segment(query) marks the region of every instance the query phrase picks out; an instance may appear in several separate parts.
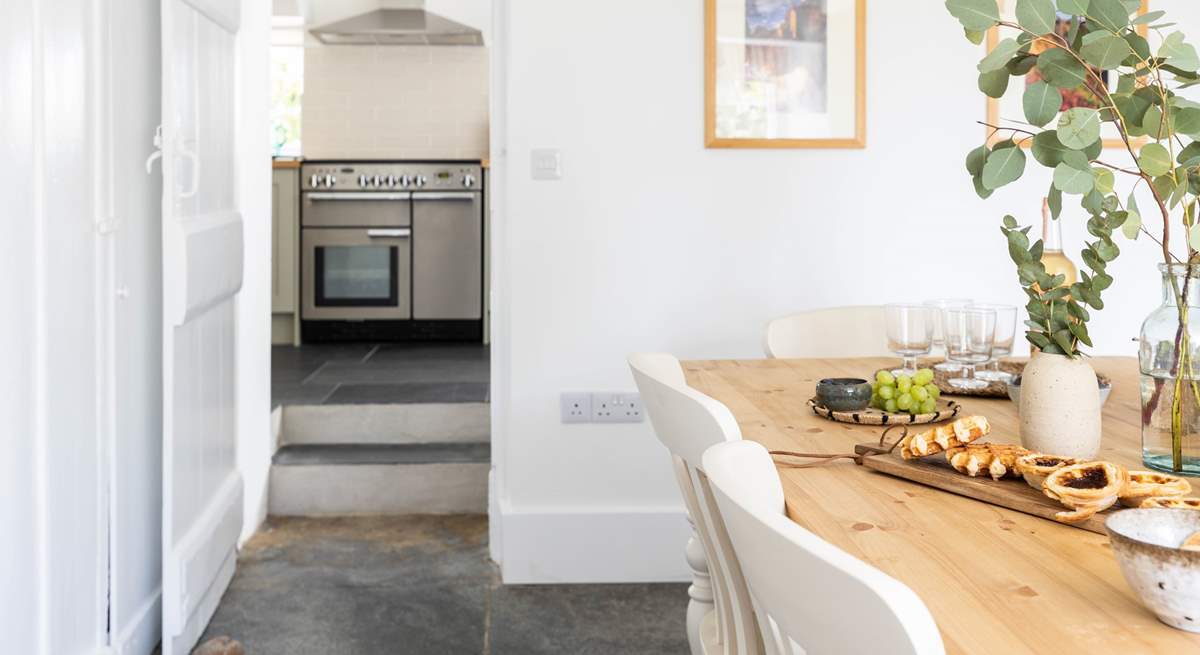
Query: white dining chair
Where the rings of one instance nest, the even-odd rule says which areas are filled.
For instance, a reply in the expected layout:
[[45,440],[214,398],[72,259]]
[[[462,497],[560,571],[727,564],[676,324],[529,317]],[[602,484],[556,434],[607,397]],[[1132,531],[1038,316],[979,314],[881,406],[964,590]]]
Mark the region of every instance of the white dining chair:
[[764,447],[754,441],[717,444],[705,452],[702,461],[744,575],[768,653],[786,655],[872,654],[879,655],[928,655],[945,653],[939,630],[926,606],[910,588],[809,532],[785,515],[784,494],[774,462]]
[[686,548],[687,561],[694,572],[687,615],[688,638],[693,655],[757,655],[763,652],[761,639],[744,581],[701,465],[701,455],[712,445],[741,439],[740,430],[733,416],[723,404],[687,386],[679,360],[668,354],[633,354],[628,359],[646,412],[659,439],[671,453],[676,475],[694,533]]
[[764,346],[767,356],[772,358],[857,357],[885,357],[894,356],[887,348],[887,333],[883,306],[844,306],[810,310],[771,320],[765,330]]

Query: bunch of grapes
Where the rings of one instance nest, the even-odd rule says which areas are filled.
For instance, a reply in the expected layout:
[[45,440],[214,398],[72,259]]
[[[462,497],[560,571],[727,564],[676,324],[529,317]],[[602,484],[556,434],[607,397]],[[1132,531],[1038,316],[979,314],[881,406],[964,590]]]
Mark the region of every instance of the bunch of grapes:
[[890,413],[907,412],[913,415],[936,412],[936,402],[941,392],[933,382],[934,376],[932,369],[920,369],[911,377],[905,374],[895,376],[887,371],[879,371],[872,385],[873,391],[871,406]]

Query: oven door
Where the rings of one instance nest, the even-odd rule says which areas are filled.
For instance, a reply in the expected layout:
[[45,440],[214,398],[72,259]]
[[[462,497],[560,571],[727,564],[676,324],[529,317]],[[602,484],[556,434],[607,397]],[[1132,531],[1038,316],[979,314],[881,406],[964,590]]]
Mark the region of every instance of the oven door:
[[405,227],[411,224],[410,192],[385,192],[381,191],[351,192],[338,191],[324,192],[309,191],[302,194],[301,223],[303,227]]
[[317,320],[347,320],[410,319],[411,228],[404,227],[347,229],[307,228],[302,230],[302,319]]

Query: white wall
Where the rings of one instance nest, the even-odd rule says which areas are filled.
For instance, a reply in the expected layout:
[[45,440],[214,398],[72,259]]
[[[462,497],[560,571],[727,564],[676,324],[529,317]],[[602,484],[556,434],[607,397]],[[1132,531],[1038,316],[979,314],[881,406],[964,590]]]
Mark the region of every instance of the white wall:
[[0,278],[6,281],[6,301],[0,315],[0,412],[0,521],[6,532],[0,543],[0,602],[5,651],[62,655],[91,653],[104,644],[107,582],[106,485],[100,391],[103,385],[98,332],[98,290],[104,263],[96,228],[101,190],[92,185],[100,151],[90,119],[100,108],[94,93],[100,62],[92,58],[98,27],[92,4],[82,0],[50,2],[31,0],[0,5],[0,145],[0,173],[5,181],[4,238],[0,240]]
[[[1025,179],[981,202],[962,167],[965,154],[983,140],[984,99],[976,89],[978,53],[940,2],[871,2],[868,11],[868,148],[861,150],[707,150],[703,148],[703,3],[697,2],[617,0],[601,3],[512,0],[498,14],[496,46],[507,70],[495,132],[507,141],[507,154],[493,146],[493,161],[505,168],[494,253],[496,284],[494,434],[499,545],[505,581],[541,581],[631,578],[680,579],[686,575],[682,520],[644,523],[642,516],[683,513],[666,455],[648,426],[561,425],[557,395],[564,390],[634,388],[623,358],[632,351],[668,351],[685,358],[760,357],[761,329],[770,317],[810,307],[954,296],[1023,303],[998,227],[1005,212],[1036,224],[1050,172],[1032,163]],[[1130,245],[1110,270],[1116,279],[1090,329],[1099,353],[1133,355],[1141,319],[1159,302],[1155,247],[1144,240]],[[564,176],[558,183],[530,180],[530,149],[561,148]],[[1200,6],[1180,0],[1154,2],[1194,36],[1200,31]],[[1076,253],[1085,235],[1082,209],[1067,209],[1065,239]],[[577,549],[565,563],[555,555],[564,539]],[[643,562],[667,562],[647,573]]]
[[376,159],[486,159],[488,155],[488,50],[482,47],[444,46],[330,46],[319,44],[305,47],[301,127],[303,153],[307,158]]
[[270,73],[269,56],[271,7],[265,3],[241,0],[241,25],[237,41],[237,136],[239,167],[237,181],[238,204],[243,222],[243,285],[236,299],[237,325],[237,456],[244,487],[243,526],[240,543],[249,538],[266,517],[268,473],[274,446],[271,424],[270,368],[271,274],[271,214]]

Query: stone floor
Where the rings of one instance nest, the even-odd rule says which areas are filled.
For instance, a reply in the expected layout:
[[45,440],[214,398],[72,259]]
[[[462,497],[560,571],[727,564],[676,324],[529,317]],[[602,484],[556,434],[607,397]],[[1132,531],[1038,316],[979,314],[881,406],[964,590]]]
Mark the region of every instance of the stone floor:
[[503,586],[488,558],[486,517],[477,515],[433,516],[307,518],[273,519],[243,549],[235,576],[202,640],[225,634],[241,641],[250,655],[490,654],[495,655],[579,654],[583,655],[688,653],[685,631],[686,584],[577,585]]
[[321,404],[487,402],[489,398],[490,363],[489,346],[482,344],[447,343],[419,344],[397,343],[337,343],[272,347],[272,406],[302,404]]

